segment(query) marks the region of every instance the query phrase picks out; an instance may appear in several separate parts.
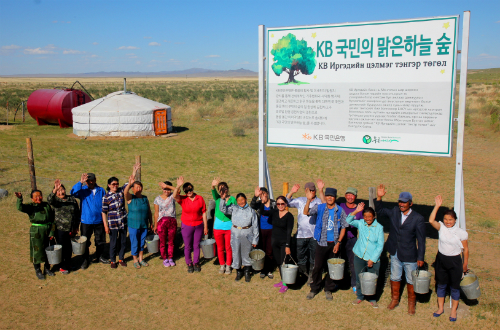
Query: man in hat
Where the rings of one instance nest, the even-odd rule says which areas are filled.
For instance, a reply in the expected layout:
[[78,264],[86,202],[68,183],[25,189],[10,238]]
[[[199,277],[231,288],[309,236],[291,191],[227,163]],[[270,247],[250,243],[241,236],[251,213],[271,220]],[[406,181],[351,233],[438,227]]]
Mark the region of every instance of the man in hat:
[[[377,197],[375,203],[376,212],[378,216],[384,215],[388,217],[391,223],[389,235],[386,243],[386,247],[391,257],[391,302],[388,306],[388,310],[392,310],[399,305],[400,282],[402,278],[403,268],[406,277],[408,296],[408,314],[415,315],[416,296],[414,290],[412,279],[411,272],[424,265],[426,234],[424,217],[411,209],[412,205],[412,195],[408,192],[401,192],[398,199],[398,206],[390,210],[383,207],[382,198],[386,193],[385,185],[381,184],[377,190]],[[418,248],[416,244],[418,241]]]
[[[300,271],[308,277],[307,284],[310,285],[312,278],[312,270],[314,266],[315,246],[315,242],[313,237],[315,226],[315,220],[311,221],[311,217],[304,214],[304,207],[307,201],[307,197],[292,198],[293,194],[298,192],[301,186],[296,183],[286,197],[290,208],[298,208],[297,231],[297,252],[298,264]],[[317,182],[320,193],[320,198],[316,197],[316,185],[312,182],[307,182],[305,185],[305,192],[309,191],[312,197],[310,204],[310,208],[311,208],[322,203],[323,193],[324,184],[322,180],[318,180]],[[308,271],[307,264],[309,260],[309,269]],[[280,260],[276,262],[280,265]]]
[[[349,263],[349,268],[351,276],[351,287],[356,294],[356,276],[354,266],[354,257],[353,248],[356,243],[357,239],[357,229],[354,227],[349,225],[346,229],[346,236],[344,240],[343,239],[342,251]],[[346,202],[339,205],[344,211],[348,215],[352,213],[356,210],[357,205],[356,200],[358,192],[356,188],[350,187],[345,191],[345,196]],[[355,216],[354,220],[359,220],[363,218],[363,212],[358,212]]]
[[[327,260],[333,257],[340,252],[341,243],[345,235],[345,228],[349,225],[346,221],[346,215],[343,209],[336,204],[337,190],[334,188],[326,188],[324,195],[326,203],[321,204],[310,208],[310,204],[314,196],[310,191],[306,191],[307,202],[304,207],[303,215],[314,216],[315,222],[314,238],[316,246],[315,249],[315,262],[312,274],[311,290],[306,297],[309,300],[319,293],[321,287],[322,277],[322,270]],[[327,274],[324,287],[325,295],[327,300],[333,300],[332,292],[337,286],[333,279]]]
[[109,264],[109,260],[102,257],[102,253],[106,242],[105,229],[102,218],[102,201],[106,191],[101,187],[96,184],[96,177],[94,173],[82,173],[80,182],[74,185],[70,194],[79,199],[80,199],[81,215],[81,235],[87,237],[86,249],[84,255],[84,260],[81,266],[82,269],[86,269],[90,263],[89,256],[90,239],[93,233],[96,247],[95,257],[93,261],[95,263],[102,262],[100,263]]

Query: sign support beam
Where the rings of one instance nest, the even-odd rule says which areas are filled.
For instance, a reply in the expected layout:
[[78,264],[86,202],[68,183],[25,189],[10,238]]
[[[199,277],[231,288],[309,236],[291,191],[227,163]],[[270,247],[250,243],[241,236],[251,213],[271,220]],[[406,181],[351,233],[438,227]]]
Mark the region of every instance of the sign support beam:
[[461,61],[460,77],[459,96],[458,121],[457,130],[456,165],[455,182],[454,209],[458,218],[460,228],[466,230],[466,225],[464,195],[463,168],[464,131],[465,127],[466,94],[467,90],[468,51],[469,45],[470,12],[471,11],[465,11],[463,18],[462,38]]

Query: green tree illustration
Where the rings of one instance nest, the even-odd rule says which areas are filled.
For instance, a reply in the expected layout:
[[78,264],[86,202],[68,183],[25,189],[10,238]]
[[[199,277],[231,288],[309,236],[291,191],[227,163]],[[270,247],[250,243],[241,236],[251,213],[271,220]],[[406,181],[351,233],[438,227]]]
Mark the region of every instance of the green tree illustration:
[[295,35],[289,33],[289,34],[280,39],[276,44],[273,44],[273,48],[270,53],[274,56],[273,61],[272,69],[277,76],[279,76],[284,72],[288,72],[288,79],[286,83],[296,83],[295,76],[301,73],[307,75],[313,74],[316,65],[315,54],[316,54],[312,48],[307,46],[307,42],[304,40],[297,40]]

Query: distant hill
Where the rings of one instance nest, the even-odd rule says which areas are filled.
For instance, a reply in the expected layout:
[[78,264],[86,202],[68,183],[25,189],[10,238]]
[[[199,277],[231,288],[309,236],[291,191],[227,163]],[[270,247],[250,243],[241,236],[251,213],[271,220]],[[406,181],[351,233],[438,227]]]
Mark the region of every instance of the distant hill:
[[66,74],[26,74],[3,76],[6,77],[128,77],[126,78],[136,77],[192,77],[257,77],[258,73],[250,70],[243,69],[243,68],[235,70],[214,70],[198,68],[192,68],[187,70],[171,71],[149,72],[128,72],[124,71],[116,72],[103,72],[105,71],[88,73]]

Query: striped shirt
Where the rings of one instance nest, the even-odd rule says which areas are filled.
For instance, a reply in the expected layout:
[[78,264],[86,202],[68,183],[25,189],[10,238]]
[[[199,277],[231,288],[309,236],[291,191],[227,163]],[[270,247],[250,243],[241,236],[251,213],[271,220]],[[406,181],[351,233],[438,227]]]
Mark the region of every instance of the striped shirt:
[[109,229],[124,229],[127,222],[127,213],[125,207],[124,195],[123,191],[128,184],[127,182],[123,187],[119,188],[115,193],[108,191],[103,198],[102,203],[102,213],[107,214],[108,222]]

